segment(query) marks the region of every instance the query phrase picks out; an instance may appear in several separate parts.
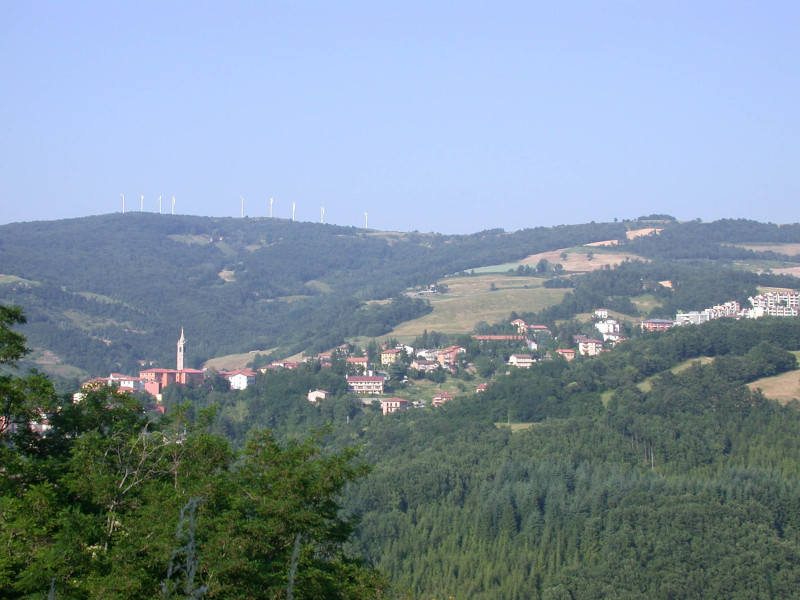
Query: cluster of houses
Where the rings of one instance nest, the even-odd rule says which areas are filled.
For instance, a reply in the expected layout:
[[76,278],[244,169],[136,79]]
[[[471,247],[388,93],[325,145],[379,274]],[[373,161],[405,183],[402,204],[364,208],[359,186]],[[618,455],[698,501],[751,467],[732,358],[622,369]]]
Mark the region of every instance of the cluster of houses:
[[[731,301],[702,310],[676,314],[675,319],[650,319],[640,322],[642,331],[664,331],[677,325],[696,324],[719,318],[757,318],[765,316],[800,316],[800,292],[774,291],[749,298],[752,308],[742,309],[738,302]],[[183,329],[177,345],[177,369],[152,368],[143,370],[135,377],[116,373],[89,381],[84,386],[97,384],[110,385],[126,390],[148,393],[159,401],[165,386],[176,384],[181,385],[202,383],[206,375],[205,371],[185,368],[183,363],[185,339]],[[467,352],[466,347],[452,346],[442,349],[415,349],[408,346],[399,346],[394,348],[384,348],[379,355],[381,367],[388,367],[407,356],[414,356],[409,367],[426,373],[440,369],[455,370],[459,357]],[[330,366],[335,354],[344,358],[348,366],[347,386],[350,392],[364,396],[384,396],[386,376],[371,372],[368,357],[348,356],[346,345],[331,351],[305,360],[317,361],[323,366]],[[607,309],[594,310],[595,326],[602,340],[580,335],[573,336],[575,348],[561,348],[555,352],[567,360],[573,360],[577,355],[596,356],[621,340],[620,322],[609,318]],[[537,349],[536,334],[549,334],[548,327],[541,325],[530,325],[520,318],[511,322],[517,334],[472,335],[473,339],[482,342],[515,342],[528,347],[532,351]],[[232,371],[220,371],[219,375],[227,379],[232,390],[244,390],[255,383],[258,372],[248,369],[239,369]],[[380,398],[383,415],[412,407],[415,403],[401,398]],[[518,368],[530,368],[536,360],[532,354],[516,353],[509,356],[508,365]],[[274,362],[258,369],[262,373],[278,369],[292,369],[298,367],[298,362],[284,360]],[[309,391],[308,400],[314,402],[326,399],[331,394],[324,390]],[[432,406],[439,406],[454,397],[441,392],[432,398]],[[486,389],[486,384],[480,384],[476,391],[480,392]]]
[[[179,369],[152,368],[140,371],[138,376],[130,376],[113,372],[107,377],[100,377],[92,379],[84,383],[84,387],[95,385],[107,385],[116,387],[123,391],[142,392],[149,394],[160,401],[163,389],[169,385],[177,384],[182,385],[203,383],[206,375],[205,371],[194,369]],[[219,375],[227,379],[232,390],[242,390],[255,383],[257,373],[248,369],[241,369],[233,371],[220,371]]]
[[[154,397],[157,401],[161,401],[163,389],[169,385],[203,384],[207,372],[201,370],[184,368],[184,357],[186,340],[182,328],[180,337],[177,343],[177,352],[176,369],[152,368],[139,371],[138,376],[131,376],[112,372],[108,377],[101,377],[95,378],[83,384],[84,388],[99,385],[106,385],[116,387],[123,391],[140,392],[146,393]],[[242,390],[255,383],[257,374],[248,368],[231,371],[220,371],[219,375],[227,379],[232,390]],[[75,395],[77,401],[81,398],[81,391]]]
[[700,324],[712,320],[722,318],[761,318],[766,316],[781,317],[793,317],[800,316],[800,292],[780,290],[765,293],[748,298],[752,308],[744,308],[736,301],[730,301],[698,311],[683,312],[676,314],[675,319],[652,319],[641,322],[642,331],[663,331],[675,326],[691,324]]

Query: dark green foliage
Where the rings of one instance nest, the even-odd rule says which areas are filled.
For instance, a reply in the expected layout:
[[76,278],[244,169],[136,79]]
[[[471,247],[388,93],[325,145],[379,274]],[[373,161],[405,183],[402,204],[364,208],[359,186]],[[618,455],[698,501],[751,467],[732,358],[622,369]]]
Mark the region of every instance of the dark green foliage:
[[[25,279],[0,285],[0,301],[24,305],[30,319],[24,331],[34,347],[51,349],[64,363],[75,365],[94,376],[112,371],[136,371],[141,360],[171,367],[179,329],[184,326],[188,340],[187,365],[196,367],[210,356],[281,346],[286,354],[327,349],[342,343],[347,335],[380,336],[403,320],[419,317],[431,309],[426,302],[398,296],[408,287],[424,285],[450,274],[483,265],[507,262],[566,243],[571,245],[623,235],[622,224],[597,224],[530,229],[508,234],[499,229],[466,236],[419,234],[384,237],[353,228],[273,219],[229,219],[132,213],[53,222],[20,223],[1,226],[0,272]],[[388,305],[364,305],[367,300],[394,298]]]
[[[474,399],[457,400],[430,414],[405,413],[392,420],[373,418],[362,432],[366,457],[377,465],[372,475],[352,490],[350,503],[364,513],[356,546],[414,597],[525,598],[702,598],[799,597],[800,566],[800,415],[795,407],[782,408],[740,385],[744,380],[796,367],[794,356],[785,350],[800,348],[799,325],[786,319],[756,322],[720,321],[635,341],[593,360],[544,363],[499,379]],[[650,355],[665,369],[691,356],[718,355],[713,363],[659,376],[647,392],[634,386],[653,365],[642,359],[642,371],[632,363],[638,354]],[[513,435],[492,422],[516,421],[521,413],[538,424]],[[615,390],[607,408],[599,404],[599,391]]]
[[[366,473],[365,467],[354,462],[356,451],[321,452],[321,434],[281,444],[269,431],[251,432],[242,452],[234,452],[227,441],[207,432],[211,416],[204,410],[190,423],[181,407],[166,418],[151,420],[136,397],[104,387],[84,391],[80,401],[62,400],[57,404],[46,379],[0,380],[0,393],[6,406],[0,432],[0,586],[3,598],[151,598],[194,597],[235,599],[286,598],[370,599],[383,597],[387,586],[383,576],[343,552],[342,547],[353,530],[353,520],[342,515],[338,498],[345,485]],[[51,428],[43,434],[35,432],[29,425],[47,415]],[[5,357],[18,351],[0,346]],[[13,436],[7,426],[12,422],[18,430]]]
[[800,243],[800,224],[779,225],[762,223],[741,219],[724,219],[711,223],[692,222],[667,225],[660,234],[640,237],[628,242],[626,249],[649,258],[686,259],[717,259],[730,260],[759,258],[764,259],[789,259],[789,257],[771,252],[757,252],[732,245],[738,243],[766,242],[779,243]]
[[[731,300],[739,301],[744,306],[748,306],[748,298],[756,294],[758,286],[770,286],[795,288],[800,287],[800,280],[793,277],[768,274],[758,274],[715,265],[711,261],[683,262],[655,260],[651,262],[632,261],[626,262],[611,270],[600,270],[566,280],[559,279],[549,280],[547,287],[575,287],[574,291],[566,294],[560,304],[545,309],[535,314],[525,313],[520,316],[529,322],[551,324],[560,319],[569,319],[580,313],[590,312],[599,307],[632,316],[638,315],[638,310],[630,298],[652,293],[662,303],[648,316],[657,317],[672,317],[679,311],[699,310]],[[671,288],[660,285],[661,281],[671,281]],[[570,281],[568,286],[559,282]]]

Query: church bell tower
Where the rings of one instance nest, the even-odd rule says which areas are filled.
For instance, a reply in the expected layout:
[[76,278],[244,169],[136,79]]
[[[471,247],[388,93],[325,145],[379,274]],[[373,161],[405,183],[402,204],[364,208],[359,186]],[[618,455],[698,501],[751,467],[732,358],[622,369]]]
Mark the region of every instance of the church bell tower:
[[180,371],[184,370],[184,348],[186,340],[184,334],[183,328],[182,327],[180,337],[177,343],[177,370]]

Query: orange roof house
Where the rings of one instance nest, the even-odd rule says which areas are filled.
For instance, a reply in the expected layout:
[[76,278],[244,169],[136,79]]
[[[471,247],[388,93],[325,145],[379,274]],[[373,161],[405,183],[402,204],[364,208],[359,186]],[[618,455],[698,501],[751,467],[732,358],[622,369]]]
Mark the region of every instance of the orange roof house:
[[451,394],[445,393],[440,393],[433,396],[432,403],[433,406],[440,406],[446,402],[455,398],[455,396]]

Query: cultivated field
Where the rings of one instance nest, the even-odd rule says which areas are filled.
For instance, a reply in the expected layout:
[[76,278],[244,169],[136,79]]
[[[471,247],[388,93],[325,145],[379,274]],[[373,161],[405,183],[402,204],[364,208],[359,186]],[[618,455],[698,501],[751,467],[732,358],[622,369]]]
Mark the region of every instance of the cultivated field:
[[[542,287],[543,279],[494,274],[463,277],[454,277],[444,280],[450,290],[445,294],[430,297],[433,312],[418,319],[401,324],[386,337],[395,337],[400,341],[409,342],[425,330],[456,334],[471,332],[476,323],[483,321],[493,323],[507,318],[512,311],[522,312],[527,311],[535,312],[559,302],[567,290],[561,289],[546,289]],[[491,291],[492,283],[496,289]]]
[[[663,230],[659,228],[644,228],[642,229],[626,231],[626,236],[628,240],[647,235],[656,234],[660,233]],[[596,247],[613,246],[618,245],[618,240],[605,240],[607,241],[602,241],[586,244],[586,246]]]
[[[747,385],[752,389],[761,389],[765,396],[769,398],[777,401],[784,405],[794,399],[800,399],[800,370],[794,370],[777,376],[762,378]],[[800,359],[800,350],[792,353]]]
[[770,244],[766,243],[762,244],[757,244],[735,244],[736,246],[752,250],[756,252],[763,252],[770,251],[783,254],[790,256],[794,256],[800,254],[800,243],[784,243]]
[[[627,259],[631,260],[642,259],[638,256],[629,253],[609,251],[603,248],[595,248],[579,247],[545,252],[532,255],[520,262],[534,266],[542,259],[546,259],[551,265],[558,263],[562,264],[565,272],[587,272],[602,269],[607,265],[611,267],[621,264]],[[561,257],[566,252],[566,258]]]
[[[255,357],[256,352],[248,352],[250,353],[235,354],[218,357],[210,359],[204,363],[203,367],[219,371],[226,370],[233,370],[245,368],[248,363],[252,362]],[[269,350],[258,351],[265,354],[270,352]]]

